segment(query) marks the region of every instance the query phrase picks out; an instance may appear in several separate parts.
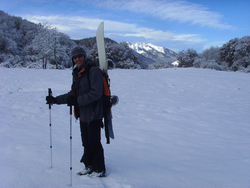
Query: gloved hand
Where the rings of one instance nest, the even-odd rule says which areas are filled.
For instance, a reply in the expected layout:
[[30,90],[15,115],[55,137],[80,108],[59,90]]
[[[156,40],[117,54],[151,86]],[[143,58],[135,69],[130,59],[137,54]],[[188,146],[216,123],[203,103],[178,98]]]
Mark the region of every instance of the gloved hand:
[[57,99],[54,97],[50,95],[45,97],[47,98],[46,99],[47,103],[45,104],[57,104]]
[[73,106],[77,105],[77,98],[75,96],[71,95],[70,95],[67,100],[67,105],[69,106]]

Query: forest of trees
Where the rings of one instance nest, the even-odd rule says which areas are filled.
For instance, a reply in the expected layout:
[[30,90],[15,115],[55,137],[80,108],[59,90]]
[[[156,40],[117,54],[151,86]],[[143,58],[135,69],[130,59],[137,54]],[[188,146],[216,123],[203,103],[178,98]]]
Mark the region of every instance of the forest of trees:
[[47,24],[35,24],[19,17],[10,16],[2,11],[0,11],[0,49],[1,53],[0,56],[0,60],[1,66],[8,67],[17,67],[40,68],[55,68],[70,67],[69,54],[71,48],[76,44],[66,35],[57,31],[57,29],[52,27]]
[[185,50],[187,51],[182,51],[178,53],[177,59],[179,63],[179,67],[187,67],[206,68],[225,71],[237,71],[250,72],[250,36],[246,36],[239,39],[237,38],[231,40],[222,46],[220,47],[212,47],[204,51],[199,55],[195,50],[191,49]]
[[[59,32],[56,27],[52,27],[48,24],[35,24],[19,17],[11,16],[0,10],[0,67],[16,67],[39,68],[47,69],[48,68],[62,69],[71,67],[72,63],[70,57],[71,50],[77,45],[83,46],[86,50],[89,58],[94,61],[98,62],[98,57],[95,37],[79,40],[72,40],[66,34]],[[177,59],[179,63],[179,67],[187,67],[206,68],[227,71],[237,71],[250,72],[250,36],[244,36],[246,37],[232,39],[221,47],[212,47],[199,54],[194,49],[189,49],[178,53]],[[164,68],[159,66],[154,60],[140,55],[130,48],[126,42],[119,43],[107,38],[105,40],[107,58],[112,60],[117,68],[133,69]]]

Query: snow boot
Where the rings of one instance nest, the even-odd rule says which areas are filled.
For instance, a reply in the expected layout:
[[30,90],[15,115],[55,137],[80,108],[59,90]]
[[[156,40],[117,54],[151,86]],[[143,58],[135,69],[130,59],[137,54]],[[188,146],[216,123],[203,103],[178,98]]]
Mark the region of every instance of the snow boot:
[[104,171],[100,172],[96,172],[94,171],[90,174],[88,174],[89,177],[94,178],[101,177],[99,178],[104,177],[106,176],[106,172]]
[[91,165],[90,167],[86,167],[81,171],[76,174],[79,175],[81,175],[79,176],[91,174],[93,172],[92,167]]

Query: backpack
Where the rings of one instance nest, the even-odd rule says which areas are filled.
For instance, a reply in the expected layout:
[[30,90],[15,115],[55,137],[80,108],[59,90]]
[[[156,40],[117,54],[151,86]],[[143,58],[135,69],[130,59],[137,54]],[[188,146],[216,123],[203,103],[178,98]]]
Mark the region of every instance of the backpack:
[[[99,68],[99,69],[101,72],[103,76],[103,93],[102,97],[103,103],[103,111],[104,115],[110,111],[112,104],[110,99],[111,99],[110,81],[109,77],[104,71]],[[91,64],[87,70],[86,69],[88,76],[89,79],[89,71],[91,67],[96,66],[92,64],[92,66]]]
[[[114,105],[118,103],[118,97],[115,103],[114,101],[112,104],[111,95],[110,84],[110,80],[108,76],[104,71],[99,68],[103,76],[103,93],[102,97],[103,107],[103,120],[105,120],[101,123],[103,123],[102,128],[104,128],[105,132],[105,136],[107,140],[107,144],[111,143],[110,142],[110,137],[114,139],[114,137],[112,127],[112,118],[111,109],[112,105]],[[75,104],[74,109],[74,114],[76,119],[78,119],[80,116],[79,110],[79,106]],[[90,83],[89,72],[90,68],[96,66],[96,64],[92,62],[89,65],[85,70]],[[93,102],[93,107],[98,103]],[[111,132],[109,131],[112,130]],[[73,88],[72,89],[73,91]]]
[[[110,81],[109,77],[104,71],[99,68],[103,76],[103,93],[102,97],[103,105],[103,124],[102,129],[103,127],[105,131],[106,143],[109,144],[110,144],[110,137],[115,138],[109,133],[110,125],[112,128],[112,118],[111,109],[112,105],[111,98]],[[88,68],[87,73],[88,79],[89,77],[89,71],[92,66],[96,66],[93,64],[91,64]]]

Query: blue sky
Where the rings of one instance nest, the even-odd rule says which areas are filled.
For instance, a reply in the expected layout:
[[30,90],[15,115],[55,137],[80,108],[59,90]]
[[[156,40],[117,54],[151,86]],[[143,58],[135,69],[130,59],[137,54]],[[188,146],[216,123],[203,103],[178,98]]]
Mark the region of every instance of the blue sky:
[[0,0],[0,9],[11,15],[19,16],[35,23],[47,23],[58,28],[62,32],[67,34],[73,39],[80,39],[95,36],[97,27],[103,20],[105,24],[105,36],[119,42],[127,41],[133,43],[139,42],[150,43],[160,46],[166,47],[177,52],[191,48],[195,49],[199,53],[212,46],[220,46],[228,41],[237,37],[240,38],[250,34],[250,0],[152,0],[62,0],[58,1],[54,0]]

